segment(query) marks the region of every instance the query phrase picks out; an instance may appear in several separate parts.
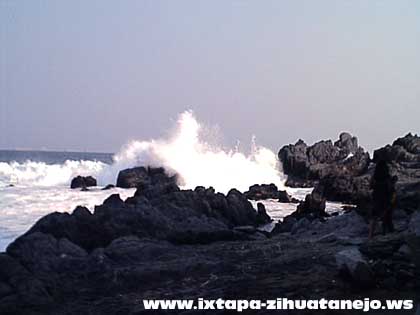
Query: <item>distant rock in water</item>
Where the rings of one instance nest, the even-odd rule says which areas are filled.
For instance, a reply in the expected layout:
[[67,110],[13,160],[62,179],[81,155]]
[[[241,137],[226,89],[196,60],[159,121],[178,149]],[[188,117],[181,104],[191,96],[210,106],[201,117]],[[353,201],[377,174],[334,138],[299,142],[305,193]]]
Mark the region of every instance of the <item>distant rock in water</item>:
[[70,187],[71,189],[82,188],[82,189],[88,187],[97,186],[97,182],[95,178],[91,176],[85,176],[87,177],[82,176],[78,176],[72,179]]
[[295,145],[290,144],[281,148],[278,154],[279,159],[283,164],[283,169],[288,178],[286,185],[294,187],[312,187],[321,179],[333,175],[335,176],[345,174],[356,176],[364,173],[368,168],[370,161],[369,155],[363,148],[359,147],[357,138],[347,133],[342,133],[334,144],[331,140],[317,142],[313,146],[308,146],[303,140],[299,140]]
[[243,194],[249,199],[254,200],[277,199],[280,202],[288,203],[292,202],[297,203],[298,201],[290,196],[286,191],[279,190],[275,184],[256,184],[249,187],[249,190]]
[[116,185],[110,184],[106,185],[103,189],[102,187],[102,190],[109,190],[116,187],[114,186]]
[[127,169],[120,171],[118,175],[117,180],[116,186],[122,188],[136,188],[140,186],[146,186],[151,184],[153,185],[158,183],[161,184],[166,183],[177,184],[177,175],[169,176],[165,173],[165,169],[161,167],[160,168],[144,167],[135,167],[133,168]]

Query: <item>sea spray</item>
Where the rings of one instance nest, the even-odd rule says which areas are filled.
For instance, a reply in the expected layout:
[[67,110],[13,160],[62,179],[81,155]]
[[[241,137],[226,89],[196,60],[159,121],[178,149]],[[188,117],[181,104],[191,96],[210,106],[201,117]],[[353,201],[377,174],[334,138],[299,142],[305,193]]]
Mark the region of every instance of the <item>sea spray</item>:
[[146,141],[133,141],[127,145],[116,155],[114,164],[103,170],[99,177],[100,182],[114,182],[119,170],[130,167],[142,165],[163,166],[170,173],[177,173],[180,178],[180,185],[186,189],[192,189],[199,185],[207,187],[211,186],[220,192],[227,193],[232,187],[244,192],[253,184],[274,183],[280,188],[284,188],[284,177],[281,171],[275,154],[270,150],[256,144],[253,138],[251,153],[247,155],[238,151],[238,146],[233,150],[225,150],[220,146],[206,142],[203,136],[203,128],[190,111],[186,111],[180,115],[173,135],[165,139]]
[[91,175],[97,178],[99,185],[115,184],[119,171],[128,168],[138,166],[150,166],[157,167],[162,166],[170,173],[178,173],[181,187],[187,189],[192,189],[199,185],[207,187],[211,186],[220,192],[227,193],[232,187],[245,192],[252,184],[265,184],[274,183],[280,188],[284,188],[284,176],[280,170],[276,155],[270,150],[256,144],[253,136],[250,154],[241,153],[238,145],[231,149],[225,149],[215,141],[207,141],[209,129],[202,126],[190,111],[186,111],[180,115],[174,128],[170,135],[164,138],[145,141],[132,141],[125,145],[115,156],[113,164],[108,164],[98,161],[69,160],[61,164],[47,164],[43,162],[26,161],[22,163],[14,162],[0,162],[0,188],[11,184],[19,186],[42,186],[46,187],[61,186],[69,186],[71,179],[78,175]]

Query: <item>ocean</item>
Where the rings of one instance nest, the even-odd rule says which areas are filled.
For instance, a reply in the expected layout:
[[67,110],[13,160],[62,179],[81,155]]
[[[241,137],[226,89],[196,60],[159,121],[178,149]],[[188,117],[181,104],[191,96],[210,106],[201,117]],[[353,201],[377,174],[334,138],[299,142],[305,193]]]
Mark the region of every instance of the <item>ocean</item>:
[[[95,205],[101,204],[110,194],[119,193],[123,200],[134,194],[135,189],[121,189],[101,190],[107,184],[115,184],[119,171],[133,166],[162,166],[170,173],[177,173],[180,179],[179,186],[184,189],[193,189],[197,186],[213,187],[217,191],[226,194],[232,187],[244,192],[253,184],[267,184],[274,183],[280,189],[285,189],[297,199],[303,199],[312,189],[293,189],[284,186],[286,180],[276,154],[271,150],[252,142],[252,151],[248,154],[241,152],[240,147],[228,148],[206,141],[206,130],[189,111],[181,114],[172,133],[165,138],[128,142],[117,154],[105,153],[0,150],[0,251],[4,250],[9,243],[29,229],[40,217],[52,212],[72,212],[77,205],[85,206],[93,211]],[[267,199],[264,203],[269,214],[275,222],[295,210],[297,204],[284,204]],[[69,189],[71,180],[78,175],[96,177],[99,186],[91,188],[87,191]],[[341,211],[341,203],[327,203],[327,211]]]

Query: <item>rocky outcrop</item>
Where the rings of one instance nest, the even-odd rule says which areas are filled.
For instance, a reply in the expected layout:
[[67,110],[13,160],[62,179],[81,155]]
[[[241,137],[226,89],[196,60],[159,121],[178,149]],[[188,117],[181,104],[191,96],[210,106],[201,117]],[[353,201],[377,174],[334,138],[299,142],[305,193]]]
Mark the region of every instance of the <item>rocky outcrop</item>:
[[138,187],[135,195],[123,202],[117,194],[111,195],[101,206],[96,206],[93,213],[83,207],[77,207],[72,214],[64,213],[52,213],[42,218],[26,233],[24,237],[37,232],[51,235],[58,239],[65,238],[87,251],[106,246],[116,238],[132,235],[139,237],[147,237],[166,240],[176,243],[208,243],[220,240],[231,240],[240,239],[245,236],[232,230],[234,226],[258,225],[270,222],[270,218],[262,208],[257,212],[243,194],[233,188],[226,196],[220,193],[216,193],[212,188],[197,187],[196,190],[181,190],[174,182],[174,177],[166,176],[163,170],[143,169],[142,172],[146,172],[142,182],[137,182]]
[[[403,209],[414,211],[420,209],[420,157],[419,148],[420,138],[416,135],[409,134],[404,137],[395,140],[392,145],[388,145],[375,151],[371,165],[369,162],[367,154],[356,151],[355,155],[352,157],[327,166],[328,172],[318,173],[316,182],[310,179],[306,183],[314,183],[315,187],[314,191],[319,194],[324,196],[327,200],[338,201],[355,204],[366,208],[370,207],[372,191],[370,185],[372,176],[374,172],[375,164],[378,160],[386,160],[390,166],[391,174],[398,178],[396,186],[397,192],[397,207]],[[350,159],[356,159],[350,163]],[[345,164],[349,162],[352,166]],[[350,147],[354,148],[354,144]]]
[[248,199],[253,200],[276,199],[280,202],[287,203],[295,203],[299,202],[285,191],[279,190],[275,184],[254,184],[256,185],[250,186],[248,191],[244,192],[244,194]]
[[117,180],[116,186],[122,188],[135,188],[144,186],[160,184],[160,185],[167,184],[177,184],[177,175],[170,176],[166,174],[164,168],[139,167],[132,168],[120,171],[118,175]]
[[[105,245],[89,249],[77,239],[71,240],[73,233],[83,233],[80,225],[74,231],[68,228],[62,236],[52,235],[59,232],[33,231],[19,238],[7,248],[7,253],[0,253],[0,314],[71,314],[75,313],[106,314],[147,313],[138,301],[164,296],[168,299],[190,298],[195,299],[200,297],[217,298],[225,296],[244,299],[275,299],[280,292],[286,292],[289,299],[298,299],[305,296],[315,299],[358,299],[362,296],[374,296],[378,299],[411,298],[420,292],[418,284],[418,271],[412,263],[413,250],[405,241],[405,233],[395,233],[366,243],[367,225],[357,213],[353,211],[324,221],[301,218],[293,233],[284,233],[268,238],[251,226],[236,226],[232,231],[247,238],[233,242],[214,242],[207,244],[180,244],[154,237],[140,237],[134,228],[137,223],[131,223],[133,228],[128,235],[117,237]],[[114,219],[109,222],[105,220],[96,232],[103,228],[109,231],[112,225],[123,225],[125,214],[121,217],[108,213]],[[106,205],[119,213],[122,202],[116,195],[107,200]],[[89,221],[85,208],[80,208],[68,217],[76,215]],[[410,233],[415,234],[418,218],[413,216],[410,225]],[[198,188],[195,193],[215,195],[211,189]],[[239,198],[233,190],[230,199]],[[63,225],[51,218],[51,224]]]
[[398,177],[397,186],[397,200],[398,206],[405,209],[416,210],[420,210],[420,136],[409,133],[405,136],[394,141],[392,145],[388,145],[375,151],[374,153],[373,160],[375,162],[379,160],[385,160],[389,163],[392,174]]
[[326,206],[326,200],[320,195],[315,193],[311,193],[306,196],[304,201],[301,201],[298,205],[295,211],[285,217],[284,217],[282,221],[277,223],[274,228],[272,232],[273,236],[279,233],[290,232],[294,233],[298,230],[307,228],[305,227],[310,224],[310,222],[316,219],[323,219],[329,215],[325,212]]
[[279,152],[278,156],[283,165],[283,169],[288,178],[286,183],[288,186],[301,187],[310,187],[315,185],[319,180],[328,176],[348,175],[353,176],[357,176],[363,174],[368,168],[370,161],[369,154],[364,151],[358,144],[357,138],[347,133],[341,133],[338,141],[333,144],[331,140],[317,142],[313,146],[308,146],[304,141],[300,140],[295,144],[284,146]]
[[80,176],[76,176],[78,177],[73,178],[71,182],[70,189],[83,188],[81,189],[94,186],[97,186],[97,182],[95,178],[91,176],[85,176],[87,177]]

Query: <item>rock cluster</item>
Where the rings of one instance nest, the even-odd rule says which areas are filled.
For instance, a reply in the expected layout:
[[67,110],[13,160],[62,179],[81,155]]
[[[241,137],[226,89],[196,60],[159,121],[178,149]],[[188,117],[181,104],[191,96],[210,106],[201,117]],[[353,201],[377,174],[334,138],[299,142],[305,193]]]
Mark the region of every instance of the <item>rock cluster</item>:
[[88,187],[97,186],[97,182],[96,179],[91,176],[85,176],[87,177],[82,176],[78,176],[74,178],[73,178],[71,182],[70,188],[73,189],[80,188],[85,189]]
[[288,145],[281,148],[278,154],[279,159],[282,163],[284,172],[288,175],[287,185],[294,187],[313,187],[319,180],[328,176],[333,176],[346,175],[357,176],[364,173],[368,168],[370,161],[369,154],[364,151],[363,148],[359,147],[357,138],[347,133],[342,133],[337,141],[333,144],[331,140],[317,142],[313,146],[308,146],[304,141],[300,140],[295,144]]
[[278,187],[274,184],[256,184],[249,187],[248,191],[244,192],[244,194],[248,199],[253,200],[257,200],[276,199],[280,202],[285,203],[297,203],[298,201],[287,193],[285,190],[278,190]]

